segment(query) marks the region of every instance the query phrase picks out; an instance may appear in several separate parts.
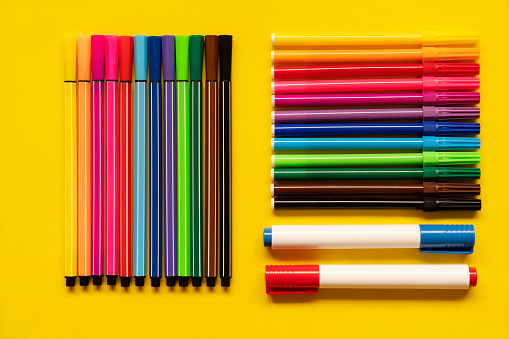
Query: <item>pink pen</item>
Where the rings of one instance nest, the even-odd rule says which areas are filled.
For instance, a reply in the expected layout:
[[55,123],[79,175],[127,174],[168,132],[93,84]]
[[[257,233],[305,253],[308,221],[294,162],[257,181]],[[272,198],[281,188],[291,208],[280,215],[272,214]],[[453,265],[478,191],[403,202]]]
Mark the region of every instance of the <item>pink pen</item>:
[[479,78],[473,77],[443,77],[425,76],[421,78],[393,79],[358,79],[336,80],[314,80],[292,81],[282,81],[272,82],[271,87],[273,94],[300,94],[323,93],[360,92],[403,91],[443,91],[466,90],[474,90],[480,88],[480,82]]
[[91,35],[91,42],[92,87],[92,277],[94,285],[101,285],[104,272],[104,170],[104,57],[104,35]]
[[119,157],[119,118],[118,95],[118,36],[114,35],[107,35],[105,38],[106,102],[106,273],[108,285],[115,285],[119,270],[119,228],[120,220]]

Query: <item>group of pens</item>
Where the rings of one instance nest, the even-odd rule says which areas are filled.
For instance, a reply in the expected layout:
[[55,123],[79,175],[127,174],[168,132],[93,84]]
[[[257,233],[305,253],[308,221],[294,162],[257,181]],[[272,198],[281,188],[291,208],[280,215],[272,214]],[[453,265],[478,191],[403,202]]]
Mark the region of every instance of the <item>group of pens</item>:
[[[472,62],[479,58],[479,49],[474,46],[479,40],[478,33],[445,33],[427,32],[413,35],[300,36],[273,35],[272,106],[281,109],[272,112],[273,151],[296,151],[289,154],[275,154],[272,158],[272,209],[391,209],[414,208],[426,211],[459,210],[480,210],[482,201],[475,199],[455,199],[450,196],[480,194],[479,184],[441,182],[445,180],[477,179],[481,169],[472,167],[444,167],[444,165],[476,164],[480,162],[480,153],[462,151],[480,149],[479,138],[457,136],[477,135],[481,132],[479,123],[449,121],[478,119],[480,108],[471,106],[479,103],[479,64]],[[430,253],[472,253],[475,240],[474,225],[424,225],[277,225],[264,229],[264,245],[276,249],[417,248]],[[267,265],[266,270],[267,294],[315,293],[318,288],[413,288],[466,289],[477,284],[477,270],[467,265]],[[420,150],[422,153],[366,154],[337,153],[344,150],[387,150]],[[411,183],[387,180],[419,180]],[[402,137],[372,137],[377,135],[406,136]],[[365,135],[370,137],[352,138],[351,135]],[[421,120],[418,124],[404,120]],[[306,110],[292,110],[302,106]],[[368,106],[386,106],[380,109]]]
[[[91,277],[94,285],[101,285],[104,274],[108,285],[115,285],[119,275],[122,287],[128,287],[133,276],[136,286],[143,286],[148,272],[153,287],[160,287],[162,277],[166,277],[166,286],[187,286],[190,277],[193,286],[200,287],[204,276],[208,287],[215,287],[218,271],[222,287],[229,287],[231,276],[231,80],[232,35],[144,36],[91,35],[68,38],[64,42],[65,76],[65,272],[66,286],[74,286],[77,276],[81,286],[87,286]],[[205,92],[201,92],[204,53],[205,57]]]

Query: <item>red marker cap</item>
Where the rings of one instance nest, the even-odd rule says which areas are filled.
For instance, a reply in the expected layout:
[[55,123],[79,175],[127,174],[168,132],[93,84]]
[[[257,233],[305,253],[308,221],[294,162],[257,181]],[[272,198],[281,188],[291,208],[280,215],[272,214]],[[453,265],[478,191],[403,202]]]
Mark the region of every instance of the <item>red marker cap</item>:
[[266,284],[266,293],[270,295],[295,294],[309,294],[316,293],[319,287],[320,280],[319,265],[267,265],[265,274]]
[[133,54],[133,36],[120,36],[118,39],[119,63],[119,81],[132,81]]
[[477,284],[477,272],[475,267],[469,267],[470,286],[471,287],[475,287]]

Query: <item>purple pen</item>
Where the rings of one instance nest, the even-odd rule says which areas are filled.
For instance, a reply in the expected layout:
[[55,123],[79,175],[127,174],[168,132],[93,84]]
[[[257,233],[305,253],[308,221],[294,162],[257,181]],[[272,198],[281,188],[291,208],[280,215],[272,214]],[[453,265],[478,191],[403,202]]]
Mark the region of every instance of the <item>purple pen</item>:
[[162,39],[163,84],[163,126],[164,186],[164,246],[165,275],[167,286],[175,286],[177,277],[177,248],[176,225],[176,186],[175,141],[176,135],[175,112],[176,97],[175,96],[175,37],[171,35],[164,35]]
[[480,107],[447,107],[425,106],[418,108],[393,108],[375,109],[371,108],[357,109],[335,109],[297,110],[275,111],[271,112],[272,122],[277,124],[282,123],[298,123],[329,122],[363,121],[376,120],[410,120],[433,121],[444,121],[465,120],[478,119],[480,116]]
[[398,93],[376,94],[310,94],[288,95],[272,95],[272,101],[273,107],[312,107],[335,106],[349,106],[394,105],[413,105],[434,106],[463,105],[478,104],[480,100],[480,92],[444,92],[424,91],[416,93]]

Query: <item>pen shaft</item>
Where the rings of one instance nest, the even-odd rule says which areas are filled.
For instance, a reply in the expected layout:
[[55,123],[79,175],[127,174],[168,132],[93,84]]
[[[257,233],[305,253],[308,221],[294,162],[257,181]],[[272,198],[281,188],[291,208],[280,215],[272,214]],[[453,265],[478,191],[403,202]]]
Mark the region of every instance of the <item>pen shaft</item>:
[[76,82],[64,82],[65,98],[65,271],[64,273],[66,277],[77,277],[77,244],[77,225],[78,217],[77,212],[78,203],[77,166],[78,162],[77,153],[78,149],[77,142],[78,125],[77,120],[76,97]]
[[192,200],[191,204],[192,214],[192,266],[191,273],[193,277],[202,277],[203,275],[203,191],[203,159],[202,144],[203,140],[202,121],[203,117],[202,90],[202,81],[191,81],[190,86],[191,122],[191,149],[192,157],[191,161],[192,173]]

